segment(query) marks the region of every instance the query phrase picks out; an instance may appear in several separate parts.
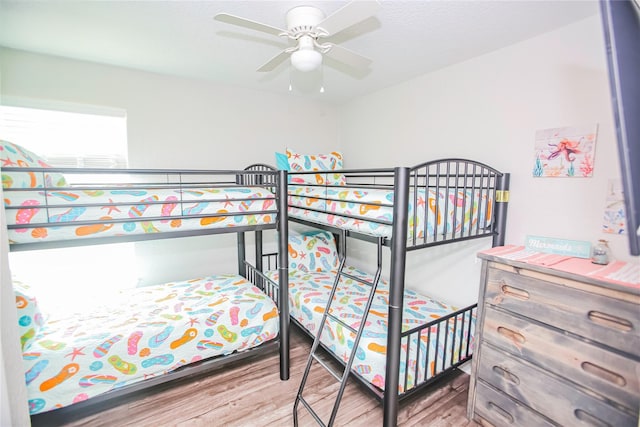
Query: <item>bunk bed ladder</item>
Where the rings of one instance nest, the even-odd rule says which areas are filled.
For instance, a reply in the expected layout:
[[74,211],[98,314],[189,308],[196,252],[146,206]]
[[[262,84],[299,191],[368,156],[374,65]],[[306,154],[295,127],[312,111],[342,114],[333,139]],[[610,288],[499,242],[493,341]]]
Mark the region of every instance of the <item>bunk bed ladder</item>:
[[[344,249],[341,251],[340,262],[338,269],[319,328],[311,348],[308,360],[296,398],[293,409],[294,427],[298,427],[298,406],[300,402],[313,417],[318,424],[325,427],[333,426],[351,370],[352,363],[358,349],[359,342],[364,330],[368,313],[372,304],[381,275],[382,265],[382,250],[384,238],[377,238],[377,245],[378,257],[376,273],[372,282],[359,278],[344,271],[346,256]],[[314,360],[333,376],[340,384],[328,424],[324,424],[319,415],[304,398],[302,394],[312,367]],[[331,313],[331,307],[341,278],[349,279],[369,287],[369,294],[365,308],[357,330]],[[355,335],[353,346],[349,357],[345,362],[344,370],[340,373],[336,371],[318,356],[322,333],[327,325],[330,319]],[[340,242],[344,244],[346,237],[344,232]]]

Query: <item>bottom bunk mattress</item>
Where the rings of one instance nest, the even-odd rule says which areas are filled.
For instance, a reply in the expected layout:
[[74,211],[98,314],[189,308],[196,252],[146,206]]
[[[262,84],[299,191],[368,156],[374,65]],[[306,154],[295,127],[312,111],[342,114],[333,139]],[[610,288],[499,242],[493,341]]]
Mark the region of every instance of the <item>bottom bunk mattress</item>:
[[[123,386],[172,371],[184,365],[208,358],[251,348],[276,337],[278,333],[278,310],[272,300],[244,278],[236,275],[218,275],[204,278],[133,289],[122,294],[118,303],[86,313],[42,320],[42,315],[34,311],[35,299],[25,294],[14,284],[22,334],[23,354],[30,412],[34,414],[70,405]],[[30,313],[21,312],[30,308]]]
[[[402,394],[434,378],[440,373],[468,359],[472,352],[475,327],[475,306],[460,310],[407,289],[404,294],[401,355],[398,392]],[[389,287],[387,282],[380,280],[352,366],[352,373],[381,390],[385,390],[385,379],[387,340],[387,327]],[[297,322],[314,336],[317,332],[335,279],[336,272],[303,272],[294,269],[289,275],[290,314]],[[369,293],[369,287],[349,278],[341,278],[332,303],[332,314],[356,329],[360,324]],[[330,318],[320,340],[324,346],[343,362],[347,361],[353,347],[355,335]],[[345,267],[345,272],[361,280],[373,282],[373,276],[353,267]],[[277,279],[277,272],[268,272],[272,280]]]

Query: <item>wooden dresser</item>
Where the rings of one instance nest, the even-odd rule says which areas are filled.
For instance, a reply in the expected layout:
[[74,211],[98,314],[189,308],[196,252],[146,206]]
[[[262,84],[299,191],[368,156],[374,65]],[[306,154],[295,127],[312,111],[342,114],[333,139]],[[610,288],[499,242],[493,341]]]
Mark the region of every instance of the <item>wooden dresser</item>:
[[622,268],[622,272],[629,271],[632,266],[621,263],[605,267],[593,265],[587,260],[554,256],[528,257],[523,249],[510,251],[497,248],[480,254],[483,264],[468,405],[468,416],[483,425],[542,426],[637,426],[640,406],[640,284],[633,272],[628,284],[606,272]]

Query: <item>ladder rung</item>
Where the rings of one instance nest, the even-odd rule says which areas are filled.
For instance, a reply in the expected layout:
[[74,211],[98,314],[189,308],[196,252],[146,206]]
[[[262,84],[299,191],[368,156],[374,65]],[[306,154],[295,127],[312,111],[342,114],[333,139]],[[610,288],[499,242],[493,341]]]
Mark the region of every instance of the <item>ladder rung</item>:
[[331,367],[322,360],[315,354],[312,354],[312,357],[339,382],[342,382],[343,378],[342,376],[337,374]]
[[348,273],[345,273],[344,271],[337,274],[339,274],[353,280],[366,285],[368,286],[372,286],[374,285],[370,282],[358,277]]
[[327,316],[341,325],[350,331],[355,334],[357,334],[357,330],[352,327],[346,323],[342,320],[338,318],[331,313],[327,313]]
[[326,427],[326,426],[315,411],[311,408],[310,404],[306,402],[302,395],[299,394],[298,397],[299,400],[307,410],[313,417],[318,424],[324,427]]

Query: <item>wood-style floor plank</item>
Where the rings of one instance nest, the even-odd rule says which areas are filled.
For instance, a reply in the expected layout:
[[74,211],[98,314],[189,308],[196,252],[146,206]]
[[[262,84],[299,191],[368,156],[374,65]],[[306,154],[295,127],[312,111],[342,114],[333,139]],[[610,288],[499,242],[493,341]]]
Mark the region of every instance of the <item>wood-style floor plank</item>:
[[[245,360],[225,369],[203,376],[175,381],[130,397],[126,401],[100,408],[101,412],[72,416],[62,422],[52,415],[50,424],[69,427],[82,426],[177,426],[181,427],[222,426],[252,427],[257,426],[293,426],[292,410],[294,401],[310,349],[310,341],[298,330],[292,327],[291,338],[291,377],[289,381],[279,381],[278,356],[275,352],[257,360]],[[432,388],[401,404],[398,422],[399,426],[430,426],[439,427],[478,426],[466,418],[466,407],[468,376],[461,371],[445,381],[435,384]],[[355,382],[349,381],[336,420],[335,426],[363,426],[372,427],[382,425],[382,407],[375,398]],[[303,395],[327,422],[333,405],[338,385],[331,375],[321,369],[313,369]],[[317,425],[301,404],[298,411],[300,427]],[[41,417],[38,425],[48,425],[47,417]]]

